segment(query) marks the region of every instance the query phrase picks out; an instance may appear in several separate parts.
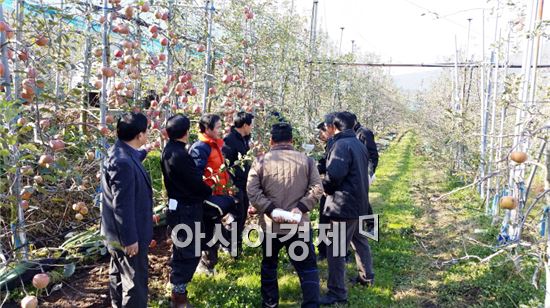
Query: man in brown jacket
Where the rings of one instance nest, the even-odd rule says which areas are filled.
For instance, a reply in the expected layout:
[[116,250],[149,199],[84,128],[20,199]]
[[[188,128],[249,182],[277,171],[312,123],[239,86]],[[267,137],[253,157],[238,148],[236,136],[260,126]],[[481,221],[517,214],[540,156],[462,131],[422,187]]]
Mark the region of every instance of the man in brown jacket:
[[[316,205],[323,193],[322,183],[317,169],[314,160],[295,150],[292,145],[292,127],[286,123],[278,123],[273,125],[271,132],[271,149],[264,155],[256,159],[253,163],[248,177],[247,190],[250,202],[260,216],[260,222],[265,235],[262,244],[263,257],[261,271],[261,281],[262,307],[277,307],[279,299],[277,275],[278,253],[285,246],[291,261],[300,279],[303,296],[302,307],[319,307],[319,277],[314,249],[311,237],[311,231],[308,212]],[[284,223],[290,221],[283,218],[278,214],[281,210],[288,211],[295,215],[299,220],[293,221],[293,225]]]

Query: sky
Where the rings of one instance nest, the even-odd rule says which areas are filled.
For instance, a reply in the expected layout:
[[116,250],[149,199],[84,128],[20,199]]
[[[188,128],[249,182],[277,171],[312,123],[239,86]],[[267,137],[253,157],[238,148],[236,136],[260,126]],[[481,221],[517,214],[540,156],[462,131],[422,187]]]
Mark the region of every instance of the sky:
[[[363,52],[372,52],[380,56],[382,62],[403,63],[427,63],[442,62],[454,56],[455,50],[455,35],[458,49],[466,50],[477,59],[481,58],[482,46],[483,12],[485,7],[485,45],[487,51],[494,38],[496,17],[490,10],[497,5],[497,0],[347,0],[318,0],[318,29],[327,33],[335,42],[339,42],[341,32],[340,28],[343,27],[342,52],[350,52],[352,44],[351,40],[355,41],[356,48]],[[300,15],[311,16],[313,0],[294,0],[296,10]],[[425,69],[392,68],[390,74],[397,75],[415,72]],[[518,19],[513,13],[504,14],[500,19],[504,33],[507,28],[505,20]],[[470,23],[470,42],[468,46],[468,31]],[[521,3],[527,0],[513,0],[513,2]],[[508,0],[501,0],[502,4]],[[548,9],[545,16],[549,16]]]

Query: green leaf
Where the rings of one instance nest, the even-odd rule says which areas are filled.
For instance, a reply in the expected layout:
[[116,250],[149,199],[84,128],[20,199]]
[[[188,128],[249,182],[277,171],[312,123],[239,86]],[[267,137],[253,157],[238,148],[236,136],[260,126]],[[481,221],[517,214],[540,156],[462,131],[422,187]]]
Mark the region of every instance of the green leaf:
[[20,145],[20,150],[22,151],[27,150],[33,152],[38,152],[38,149],[35,144],[29,143],[24,144]]

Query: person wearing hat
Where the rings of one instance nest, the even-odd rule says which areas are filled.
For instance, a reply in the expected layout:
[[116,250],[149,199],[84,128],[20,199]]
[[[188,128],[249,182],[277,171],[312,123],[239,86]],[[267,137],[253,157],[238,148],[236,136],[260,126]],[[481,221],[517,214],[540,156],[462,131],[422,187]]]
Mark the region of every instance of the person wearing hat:
[[[189,137],[190,120],[185,115],[177,114],[167,120],[166,129],[169,139],[163,151],[161,159],[161,167],[169,201],[169,207],[167,213],[167,223],[171,231],[178,225],[186,225],[194,234],[196,224],[203,224],[203,201],[212,194],[211,188],[202,181],[203,170],[198,169],[186,148]],[[172,251],[170,281],[172,286],[172,307],[181,308],[190,306],[187,296],[187,286],[191,281],[200,259],[200,249],[194,248],[201,245],[194,245],[198,235],[193,234],[190,244],[182,248],[174,243]],[[186,241],[186,232],[181,230],[175,235],[181,243]]]
[[[270,151],[255,159],[250,170],[247,183],[247,191],[250,202],[260,216],[260,223],[265,234],[262,245],[261,285],[262,307],[277,307],[279,302],[279,294],[277,278],[278,256],[280,250],[285,247],[292,263],[299,277],[303,296],[302,307],[319,307],[319,276],[314,249],[311,237],[311,230],[308,214],[318,202],[323,193],[321,180],[313,159],[294,149],[292,145],[292,127],[287,123],[278,123],[273,125],[271,130]],[[294,226],[301,226],[298,231],[293,232],[280,223],[288,222],[283,217],[281,213],[294,217]]]
[[[325,144],[325,151],[323,155],[319,160],[317,167],[320,174],[322,178],[326,173],[326,158],[331,145],[333,141],[332,137],[334,136],[335,130],[333,123],[336,112],[332,112],[324,116],[323,122],[319,123],[317,127],[320,133],[320,138]],[[320,200],[319,220],[319,224],[327,224],[331,221],[328,217],[323,214],[324,206],[326,201],[326,197],[327,196],[323,195]],[[318,253],[318,260],[322,260],[326,259],[326,243],[322,241],[317,245]]]

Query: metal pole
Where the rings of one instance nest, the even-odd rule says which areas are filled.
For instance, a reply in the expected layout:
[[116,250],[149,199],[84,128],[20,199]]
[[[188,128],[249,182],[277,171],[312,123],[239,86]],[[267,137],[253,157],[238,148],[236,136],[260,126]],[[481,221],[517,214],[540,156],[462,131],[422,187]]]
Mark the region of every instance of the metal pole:
[[[2,63],[4,67],[4,75],[2,76],[3,80],[3,84],[5,91],[5,97],[7,101],[11,101],[12,97],[11,88],[12,88],[10,80],[11,73],[10,72],[7,53],[8,53],[8,48],[6,42],[6,32],[0,32],[1,59]],[[2,3],[0,3],[0,21],[4,22],[3,7]]]
[[[456,118],[461,109],[460,107],[459,86],[459,74],[458,69],[459,53],[458,48],[457,37],[455,34],[455,55],[454,76],[453,99],[453,104],[452,108],[454,115],[453,119],[457,119]],[[460,142],[456,142],[454,145],[454,151],[456,166],[457,170],[461,168],[462,162],[461,163],[462,158],[460,154]],[[453,120],[453,128],[458,129],[457,125],[459,121]]]
[[[485,178],[485,163],[484,159],[486,143],[486,137],[484,132],[485,114],[485,9],[482,12],[482,54],[480,75],[480,98],[481,102],[480,113],[480,133],[481,137],[480,144],[480,164],[479,169],[480,179]],[[484,182],[480,181],[478,185],[478,191],[480,194],[481,198],[484,198]]]
[[[488,162],[486,166],[487,174],[491,174],[492,164],[493,163],[492,159],[494,143],[494,133],[495,127],[498,84],[498,77],[499,57],[500,45],[497,40],[498,36],[499,15],[500,1],[497,1],[496,17],[495,22],[494,43],[498,45],[491,52],[491,64],[489,76],[493,73],[493,80],[489,80],[486,103],[488,108],[487,109],[484,127],[485,125],[485,133],[490,129],[488,128],[489,116],[491,119],[491,136],[489,146],[489,151],[488,156],[484,157]],[[486,215],[491,211],[491,205],[490,201],[491,193],[492,178],[488,178],[485,188],[485,195]],[[489,108],[489,104],[491,104],[491,108]],[[491,93],[493,97],[491,98]]]
[[[545,297],[545,307],[550,307],[550,261],[548,257],[546,257],[545,260],[546,283],[545,284],[546,288]],[[547,146],[545,152],[546,169],[545,186],[545,190],[550,190],[550,146]],[[546,238],[546,256],[550,256],[550,215],[546,215],[546,228],[545,232]],[[550,194],[546,194],[545,198],[547,206],[550,206]]]
[[[492,107],[490,117],[491,115],[491,130],[490,135],[491,135],[489,147],[489,153],[488,157],[489,161],[487,168],[487,173],[491,174],[494,161],[493,158],[494,153],[495,137],[496,116],[497,96],[498,94],[499,62],[500,44],[498,44],[496,53],[495,62],[495,67],[493,73],[493,96],[491,102]],[[490,199],[492,195],[492,191],[491,191],[493,179],[489,177],[487,185],[486,204],[487,204],[492,215],[496,215],[490,207],[491,206]]]
[[[84,95],[82,101],[82,107],[83,109],[81,113],[81,122],[86,124],[87,120],[87,112],[84,110],[88,107],[89,101],[88,91],[90,90],[90,83],[91,61],[91,52],[92,40],[90,35],[92,28],[92,23],[91,19],[86,19],[87,26],[85,36],[85,46],[83,56],[83,78],[82,76]],[[90,0],[86,1],[88,14],[91,14],[93,10],[93,6]],[[81,129],[82,132],[86,132],[86,126],[82,124]]]
[[[111,22],[108,17],[108,0],[103,0],[103,13],[105,20],[102,26],[102,45],[103,49],[102,54],[102,67],[109,67],[109,36],[110,26]],[[102,85],[100,101],[100,123],[102,126],[106,124],[105,119],[107,112],[107,84],[108,80],[106,76],[102,75]],[[103,139],[101,144],[105,145],[105,140]]]
[[[342,106],[341,105],[339,83],[340,68],[337,68],[336,75],[336,85],[334,95],[334,105],[335,107],[337,102],[338,104],[338,110],[341,110]],[[341,33],[339,46],[338,59],[341,55],[341,51],[343,35],[344,27],[341,27]]]
[[465,55],[466,61],[468,60],[469,56],[470,38],[471,28],[471,24],[472,18],[468,18],[468,29],[467,42]]
[[[504,136],[503,138],[504,132],[504,126],[505,120],[507,113],[507,107],[503,106],[501,109],[500,124],[498,139],[499,137],[498,147],[495,156],[494,161],[498,162],[496,167],[500,170],[502,163],[502,151]],[[510,55],[510,39],[511,29],[509,29],[508,34],[506,52],[505,68],[504,69],[503,79],[506,80],[507,75]],[[496,223],[497,216],[499,212],[499,208],[498,205],[493,213],[493,223]],[[496,183],[496,188],[495,190],[497,194],[499,193],[501,188],[500,185],[500,179]]]
[[316,30],[317,28],[316,24],[317,16],[317,10],[318,0],[314,0],[313,3],[311,20],[310,31],[310,40],[308,66],[309,71],[308,82],[309,94],[305,101],[306,105],[306,112],[305,116],[306,118],[306,122],[309,126],[312,117],[315,117],[314,112],[317,108],[314,96],[315,92],[313,85],[313,67],[312,62],[315,57]]
[[[54,102],[54,109],[57,113],[58,109],[58,103],[61,98],[60,99],[61,85],[61,70],[59,67],[59,63],[56,63],[57,68],[56,72],[55,83],[55,96],[56,98]],[[58,45],[57,48],[58,48],[57,53],[57,61],[59,61],[61,56],[62,37],[63,31],[63,18],[61,14],[59,21],[59,32],[57,40]],[[65,11],[64,10],[64,4],[63,0],[61,0],[60,4],[61,12]]]
[[[213,0],[207,1],[206,8],[208,12],[208,30],[207,39],[206,62],[206,68],[204,78],[204,84],[203,97],[202,108],[203,112],[206,112],[206,104],[208,96],[208,91],[210,86],[211,64],[211,55],[212,43],[211,39],[213,19],[212,16],[214,9]],[[210,2],[210,8],[207,7]]]
[[[133,103],[135,107],[138,102],[139,102],[139,98],[141,97],[141,72],[142,74],[141,67],[141,61],[137,61],[137,70],[139,77],[134,82],[134,91],[133,95],[134,101]],[[140,12],[138,9],[137,18],[135,18],[136,35],[136,39],[141,45],[142,40],[142,36],[140,22],[139,24],[140,19],[139,14],[140,16]]]
[[[173,67],[173,56],[172,45],[170,41],[167,47],[167,80],[169,80],[172,73]],[[173,1],[169,0],[168,3],[169,10],[169,14],[173,14]],[[170,24],[172,23],[168,22],[168,30],[171,30]],[[171,110],[168,106],[167,109]],[[170,18],[172,17],[171,15]]]
[[[529,98],[529,81],[531,77],[531,70],[533,62],[533,56],[534,40],[532,36],[528,36],[527,40],[525,44],[523,66],[523,71],[519,96],[523,103],[523,107],[518,109],[516,115],[516,123],[514,135],[513,150],[518,151],[522,151],[526,150],[526,143],[523,137],[525,114],[530,105]],[[523,182],[525,167],[523,163],[511,169],[509,179],[509,187],[513,190],[513,194],[517,199],[521,198],[521,194],[516,184]],[[511,239],[515,239],[517,230],[516,226],[518,220],[518,216],[521,210],[521,202],[519,207],[513,210],[507,211],[504,222],[508,229]],[[533,0],[530,5],[528,29],[529,33],[534,32],[536,21],[536,13],[538,10],[538,6],[542,0]],[[512,225],[507,225],[509,221]]]
[[[17,166],[20,156],[18,141],[14,145],[10,146],[10,150],[12,153],[13,160],[13,165],[16,166],[13,180],[13,184],[11,188],[11,194],[16,196],[17,208],[17,215],[18,221],[14,235],[16,246],[16,248],[22,247],[21,254],[23,259],[28,259],[28,249],[25,228],[25,221],[24,210],[21,204],[21,198],[20,194],[21,184],[21,179],[20,168]],[[23,23],[24,13],[23,0],[17,0],[16,5],[16,17],[17,21],[16,38],[16,42],[15,53],[23,46]],[[18,100],[20,96],[20,72],[22,72],[21,61],[15,59],[14,84],[14,91],[15,93],[14,100]],[[10,127],[10,134],[17,134],[13,129],[13,123]]]

